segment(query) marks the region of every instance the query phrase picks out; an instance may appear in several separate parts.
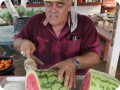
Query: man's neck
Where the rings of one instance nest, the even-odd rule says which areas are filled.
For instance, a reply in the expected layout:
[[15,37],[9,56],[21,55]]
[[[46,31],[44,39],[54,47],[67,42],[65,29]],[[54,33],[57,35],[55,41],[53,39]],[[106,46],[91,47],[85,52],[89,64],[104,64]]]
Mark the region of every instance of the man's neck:
[[53,29],[57,37],[59,37],[61,33],[61,32],[65,25],[67,21],[67,17],[64,22],[58,25],[54,26],[53,25]]
[[59,37],[63,28],[65,24],[58,26],[53,26],[53,29],[57,37]]

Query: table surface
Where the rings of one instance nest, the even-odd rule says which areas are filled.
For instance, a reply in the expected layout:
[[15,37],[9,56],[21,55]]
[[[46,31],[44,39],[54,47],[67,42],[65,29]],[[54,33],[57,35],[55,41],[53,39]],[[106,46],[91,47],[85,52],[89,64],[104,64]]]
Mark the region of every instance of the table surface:
[[16,33],[17,35],[17,32],[14,32],[14,26],[1,26],[0,29],[0,45],[13,45],[13,41],[14,39],[13,38]]
[[97,14],[95,15],[103,20],[105,20],[109,22],[113,22],[114,20],[114,15],[108,15],[105,19],[105,15],[103,14]]
[[97,31],[99,35],[100,35],[107,40],[110,40],[112,38],[112,34],[108,31],[104,30],[102,27],[96,26]]
[[[72,90],[79,90],[83,80],[85,76],[79,75],[81,76],[76,76],[76,86],[78,87],[75,88],[70,89]],[[3,76],[0,76],[0,85],[2,85],[2,83],[1,83],[4,78],[7,78]],[[14,79],[11,80],[13,81],[17,81],[17,78],[16,80]],[[19,83],[20,78],[18,81]],[[16,77],[14,76],[13,76],[14,78]],[[11,77],[12,77],[12,76],[11,75]],[[19,78],[19,77],[18,76],[18,78]],[[18,82],[16,82],[16,83],[17,83]]]

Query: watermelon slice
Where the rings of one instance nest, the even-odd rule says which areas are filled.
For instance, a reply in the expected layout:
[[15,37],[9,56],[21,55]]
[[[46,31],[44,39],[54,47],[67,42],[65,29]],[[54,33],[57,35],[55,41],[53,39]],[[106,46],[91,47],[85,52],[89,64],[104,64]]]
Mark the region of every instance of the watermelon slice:
[[45,69],[46,70],[42,70],[38,69],[40,70],[29,70],[26,75],[25,87],[26,89],[24,90],[71,90],[67,87],[64,87],[64,77],[62,80],[58,80],[57,77],[57,71],[53,70]]
[[82,83],[81,88],[80,90],[116,90],[120,85],[120,81],[117,79],[111,76],[106,73],[91,69],[87,72],[87,73]]

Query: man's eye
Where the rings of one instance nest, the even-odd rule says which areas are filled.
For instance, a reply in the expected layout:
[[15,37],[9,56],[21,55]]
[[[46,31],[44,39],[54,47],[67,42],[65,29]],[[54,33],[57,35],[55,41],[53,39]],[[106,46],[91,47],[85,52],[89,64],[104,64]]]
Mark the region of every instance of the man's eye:
[[62,3],[58,3],[55,5],[59,8],[61,8],[65,5]]
[[52,7],[53,5],[53,3],[49,2],[44,3],[47,5],[45,6]]

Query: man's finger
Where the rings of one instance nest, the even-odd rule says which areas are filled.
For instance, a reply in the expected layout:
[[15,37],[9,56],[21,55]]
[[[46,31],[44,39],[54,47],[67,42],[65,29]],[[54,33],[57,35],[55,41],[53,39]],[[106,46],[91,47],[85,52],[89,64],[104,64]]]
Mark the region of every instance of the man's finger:
[[31,50],[30,49],[26,49],[26,54],[27,58],[30,58],[31,52]]
[[74,82],[74,75],[75,74],[71,73],[69,84],[69,88],[71,88]]
[[73,84],[75,85],[73,85],[75,89],[76,87],[76,75],[74,75],[74,80]]
[[65,70],[60,68],[60,70],[58,72],[58,80],[61,80],[63,77],[63,73],[64,75]]
[[67,87],[70,80],[71,74],[69,71],[66,71],[65,75],[64,86]]
[[56,64],[52,66],[51,65],[50,69],[58,69],[59,68],[58,64]]

